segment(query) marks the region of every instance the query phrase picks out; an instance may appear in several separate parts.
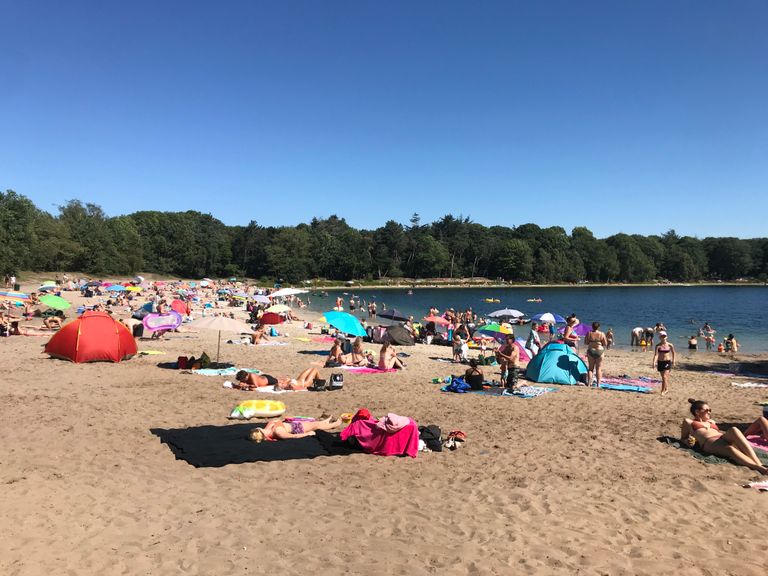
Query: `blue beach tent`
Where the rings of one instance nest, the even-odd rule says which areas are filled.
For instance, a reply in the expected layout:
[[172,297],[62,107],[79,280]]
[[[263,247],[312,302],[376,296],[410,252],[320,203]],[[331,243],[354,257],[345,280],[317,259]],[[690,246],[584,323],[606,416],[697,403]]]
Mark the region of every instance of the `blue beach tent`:
[[530,380],[540,383],[549,383],[571,385],[580,383],[587,372],[587,367],[583,360],[575,353],[574,349],[564,344],[551,343],[542,348],[539,352],[527,366],[526,377]]

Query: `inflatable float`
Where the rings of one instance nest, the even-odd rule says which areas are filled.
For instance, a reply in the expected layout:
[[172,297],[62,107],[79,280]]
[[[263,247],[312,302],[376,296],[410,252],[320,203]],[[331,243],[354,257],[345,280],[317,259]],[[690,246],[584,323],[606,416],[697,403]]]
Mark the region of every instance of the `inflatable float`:
[[280,416],[285,412],[286,408],[284,402],[269,400],[247,400],[238,404],[232,411],[229,417],[231,419],[249,419],[255,417],[261,417],[268,418]]
[[543,301],[541,298],[535,298],[533,299],[527,299],[527,302],[535,302],[539,303]]
[[500,303],[500,299],[486,298],[483,300],[488,303]]
[[146,314],[142,320],[142,322],[145,328],[150,331],[167,330],[176,330],[182,323],[182,317],[177,311],[171,311],[162,314],[154,313]]

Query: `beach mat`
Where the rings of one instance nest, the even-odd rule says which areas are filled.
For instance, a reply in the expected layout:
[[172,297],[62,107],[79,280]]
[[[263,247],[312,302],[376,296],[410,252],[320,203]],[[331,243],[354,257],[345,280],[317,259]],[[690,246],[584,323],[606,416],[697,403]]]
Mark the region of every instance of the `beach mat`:
[[633,377],[625,375],[620,376],[603,376],[601,379],[601,384],[605,383],[606,384],[624,385],[639,386],[649,388],[656,387],[661,385],[661,380],[640,376],[642,377]]
[[627,384],[605,384],[601,382],[599,389],[622,391],[644,393],[652,393],[654,389],[643,386]]
[[749,442],[753,448],[764,451],[768,452],[768,442],[762,436],[756,435],[750,435],[746,437]]
[[[690,447],[683,444],[679,438],[667,436],[661,436],[657,438],[658,441],[669,445],[680,450],[687,452],[695,458],[711,464],[717,464],[732,463],[727,459],[711,454],[705,453]],[[759,451],[756,454],[763,464],[768,465],[768,453]]]
[[196,369],[191,371],[193,374],[205,376],[235,376],[241,369],[249,373],[257,374],[261,374],[261,370],[250,368],[246,368],[228,367],[230,368],[212,369],[214,368]]
[[340,441],[338,434],[318,430],[315,436],[271,442],[254,443],[248,439],[249,432],[254,428],[254,424],[242,423],[219,426],[210,425],[177,429],[151,429],[152,433],[160,438],[161,442],[167,444],[178,460],[182,460],[195,467],[221,467],[226,465],[254,462],[281,461],[299,459],[309,459],[322,456],[348,455],[361,452]]

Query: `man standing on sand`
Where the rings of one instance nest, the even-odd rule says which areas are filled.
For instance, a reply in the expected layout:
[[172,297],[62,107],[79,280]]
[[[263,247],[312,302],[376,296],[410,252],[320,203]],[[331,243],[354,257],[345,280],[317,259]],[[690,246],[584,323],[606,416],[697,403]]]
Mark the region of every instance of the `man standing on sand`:
[[518,384],[518,371],[519,351],[515,343],[515,338],[513,333],[506,335],[506,342],[496,353],[497,360],[501,366],[502,376],[502,381],[506,380],[506,387],[511,391],[516,389]]

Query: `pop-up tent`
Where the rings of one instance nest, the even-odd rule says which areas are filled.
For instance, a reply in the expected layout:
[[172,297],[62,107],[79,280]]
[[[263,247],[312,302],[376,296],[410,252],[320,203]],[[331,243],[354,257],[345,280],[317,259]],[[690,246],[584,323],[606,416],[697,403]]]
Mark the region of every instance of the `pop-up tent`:
[[108,313],[88,311],[78,318],[64,325],[49,341],[45,347],[45,352],[53,357],[70,360],[77,363],[100,361],[120,362],[131,357],[137,353],[137,348],[134,338],[126,326],[113,319]]
[[387,327],[383,340],[388,341],[395,345],[406,346],[414,346],[415,344],[413,337],[407,329],[398,325]]
[[587,367],[583,360],[575,353],[574,349],[564,344],[550,343],[543,347],[535,357],[529,362],[526,372],[526,377],[530,380],[541,383],[567,384],[572,385],[580,383],[582,376],[588,372]]

